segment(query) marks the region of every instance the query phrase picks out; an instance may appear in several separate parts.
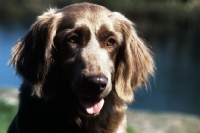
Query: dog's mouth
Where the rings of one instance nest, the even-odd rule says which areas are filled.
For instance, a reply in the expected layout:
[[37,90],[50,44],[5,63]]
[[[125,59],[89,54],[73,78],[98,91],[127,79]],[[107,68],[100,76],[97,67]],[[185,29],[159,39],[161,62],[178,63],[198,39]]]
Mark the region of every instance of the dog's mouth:
[[91,115],[95,115],[100,113],[101,109],[102,109],[104,104],[104,100],[103,98],[101,99],[89,98],[79,97],[79,102],[80,104],[84,109],[87,113],[87,114]]
[[73,82],[72,86],[73,90],[77,96],[78,100],[78,107],[79,107],[78,111],[83,115],[88,116],[92,116],[100,114],[105,102],[105,98],[107,97],[111,90],[111,86],[108,81],[108,78],[104,76],[84,76],[80,78],[79,78]]

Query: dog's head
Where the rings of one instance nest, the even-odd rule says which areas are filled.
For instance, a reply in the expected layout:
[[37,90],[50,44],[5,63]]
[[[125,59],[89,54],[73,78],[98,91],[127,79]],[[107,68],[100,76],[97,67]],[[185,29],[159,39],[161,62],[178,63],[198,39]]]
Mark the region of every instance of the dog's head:
[[63,89],[71,89],[74,94],[76,94],[81,105],[86,108],[88,113],[99,113],[104,103],[104,98],[108,96],[111,91],[116,92],[119,98],[126,102],[131,102],[133,99],[133,91],[147,81],[149,74],[153,74],[153,61],[149,49],[144,44],[142,40],[138,37],[134,28],[132,22],[119,13],[110,11],[104,7],[92,4],[84,3],[68,6],[62,9],[52,9],[38,17],[37,21],[33,24],[27,35],[19,41],[17,45],[13,49],[13,53],[10,61],[16,68],[18,74],[20,75],[33,86],[33,93],[41,98],[43,89],[42,88],[50,86],[58,87],[60,83],[67,87]]

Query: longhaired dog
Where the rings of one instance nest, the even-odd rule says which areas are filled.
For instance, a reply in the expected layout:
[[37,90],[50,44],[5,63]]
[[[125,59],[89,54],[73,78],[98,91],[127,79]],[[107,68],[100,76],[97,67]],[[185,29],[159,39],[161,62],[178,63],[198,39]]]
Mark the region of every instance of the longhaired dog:
[[23,82],[20,88],[20,92],[19,96],[20,100],[18,112],[16,116],[8,129],[8,133],[126,133],[126,117],[125,112],[126,108],[125,103],[129,103],[133,101],[134,97],[134,90],[144,84],[148,81],[148,76],[153,74],[154,69],[154,65],[151,52],[138,36],[132,22],[119,13],[110,11],[104,7],[98,5],[87,3],[69,5],[61,9],[51,9],[38,17],[37,21],[32,25],[29,31],[23,38],[19,40],[17,44],[13,49],[12,57],[9,62],[15,67],[17,72],[22,77]]

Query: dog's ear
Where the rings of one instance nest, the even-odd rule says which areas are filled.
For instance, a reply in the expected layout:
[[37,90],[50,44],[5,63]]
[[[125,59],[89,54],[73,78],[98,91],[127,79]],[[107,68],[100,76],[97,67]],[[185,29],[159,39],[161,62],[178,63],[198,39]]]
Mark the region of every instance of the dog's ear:
[[15,67],[18,74],[27,81],[34,86],[34,90],[36,94],[36,95],[40,96],[41,87],[45,81],[45,78],[50,68],[53,58],[51,57],[52,55],[53,39],[56,33],[58,19],[62,16],[61,15],[56,13],[56,9],[50,9],[49,11],[38,17],[37,21],[32,25],[29,31],[24,38],[20,39],[17,44],[17,45],[13,47],[12,56],[10,60],[10,64],[11,64]]
[[121,28],[121,31],[123,35],[124,40],[122,45],[119,50],[116,63],[117,69],[116,67],[115,88],[117,93],[120,98],[129,103],[133,101],[134,97],[133,91],[138,87],[139,87],[143,84],[145,84],[148,80],[148,75],[153,75],[154,71],[154,64],[150,50],[146,47],[144,43],[138,36],[133,26],[132,22],[127,19],[122,15],[118,13],[114,13],[116,18],[116,20]]

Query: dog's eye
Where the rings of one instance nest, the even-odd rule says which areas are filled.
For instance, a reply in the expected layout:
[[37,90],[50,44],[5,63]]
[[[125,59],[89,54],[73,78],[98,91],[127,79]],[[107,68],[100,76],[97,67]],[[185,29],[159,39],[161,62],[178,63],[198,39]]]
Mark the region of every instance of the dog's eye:
[[108,48],[109,47],[113,47],[116,43],[115,39],[114,38],[110,38],[107,43]]
[[69,36],[67,40],[68,42],[73,43],[77,43],[78,41],[78,36],[76,35],[71,35],[73,36]]

